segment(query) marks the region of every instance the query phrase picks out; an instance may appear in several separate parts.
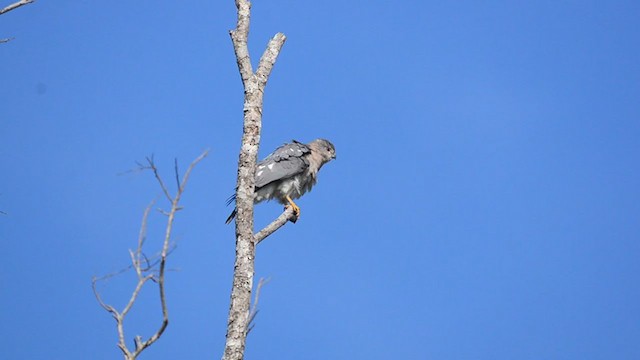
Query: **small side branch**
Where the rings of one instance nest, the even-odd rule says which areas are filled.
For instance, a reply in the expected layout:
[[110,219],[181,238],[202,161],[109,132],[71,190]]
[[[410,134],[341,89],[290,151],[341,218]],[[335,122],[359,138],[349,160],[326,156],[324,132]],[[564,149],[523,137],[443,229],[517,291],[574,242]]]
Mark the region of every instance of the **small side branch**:
[[148,164],[146,167],[141,166],[141,169],[151,169],[163,192],[169,202],[173,202],[173,198],[170,194],[160,175],[159,174],[157,167],[155,165],[154,159],[153,155],[145,158]]
[[288,206],[283,213],[271,223],[254,235],[254,240],[256,245],[283,226],[289,221],[295,222],[296,218],[295,214],[292,207]]
[[21,0],[6,7],[0,10],[0,15],[1,15],[7,12],[11,11],[20,7],[34,2],[36,0]]
[[248,325],[247,334],[252,330],[255,325],[254,322],[259,310],[258,307],[260,295],[263,286],[267,284],[270,280],[270,278],[264,279],[266,278],[261,278],[258,283],[255,293],[253,304],[251,308]]
[[286,36],[282,33],[277,33],[269,42],[266,49],[263,54],[259,62],[259,65],[256,74],[260,87],[264,87],[272,70],[278,56],[286,40]]

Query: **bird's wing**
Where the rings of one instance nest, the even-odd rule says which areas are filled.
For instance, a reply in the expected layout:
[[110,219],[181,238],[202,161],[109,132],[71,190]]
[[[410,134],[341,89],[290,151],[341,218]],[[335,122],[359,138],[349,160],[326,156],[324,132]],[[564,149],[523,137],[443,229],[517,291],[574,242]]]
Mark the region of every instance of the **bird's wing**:
[[288,178],[304,171],[310,165],[306,155],[312,151],[305,144],[295,141],[285,144],[278,148],[271,154],[257,164],[256,175],[256,187],[259,188],[275,181]]

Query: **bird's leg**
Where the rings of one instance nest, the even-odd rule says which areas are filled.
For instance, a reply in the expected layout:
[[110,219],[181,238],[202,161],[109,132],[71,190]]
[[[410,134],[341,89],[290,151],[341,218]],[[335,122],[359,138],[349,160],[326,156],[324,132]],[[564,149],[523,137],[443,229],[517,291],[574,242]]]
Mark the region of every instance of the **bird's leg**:
[[290,197],[290,196],[287,195],[285,198],[286,198],[289,204],[292,208],[297,219],[300,215],[300,209],[293,201]]

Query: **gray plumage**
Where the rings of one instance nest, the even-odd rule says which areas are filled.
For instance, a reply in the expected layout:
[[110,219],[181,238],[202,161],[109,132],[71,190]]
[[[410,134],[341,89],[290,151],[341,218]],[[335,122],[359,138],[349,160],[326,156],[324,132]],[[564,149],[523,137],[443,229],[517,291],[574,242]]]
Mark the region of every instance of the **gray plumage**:
[[[336,158],[335,148],[332,143],[324,139],[316,139],[308,144],[304,144],[294,140],[281,146],[257,164],[256,173],[256,180],[255,203],[276,199],[280,204],[291,204],[298,214],[299,209],[290,199],[297,199],[312,189],[317,180],[317,173],[324,164]],[[236,208],[226,220],[227,224],[236,216]],[[229,199],[228,204],[235,200],[235,194]]]

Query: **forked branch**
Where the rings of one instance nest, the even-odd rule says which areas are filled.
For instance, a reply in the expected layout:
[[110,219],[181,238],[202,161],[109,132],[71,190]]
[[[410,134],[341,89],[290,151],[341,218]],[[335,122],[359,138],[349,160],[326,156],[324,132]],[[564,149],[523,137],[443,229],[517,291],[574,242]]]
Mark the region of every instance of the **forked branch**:
[[[131,265],[121,271],[98,278],[94,277],[92,281],[92,285],[95,297],[101,306],[112,315],[116,322],[118,337],[118,345],[124,356],[125,360],[135,360],[141,352],[158,340],[168,326],[169,319],[165,291],[165,271],[167,258],[171,251],[170,242],[175,215],[181,208],[179,204],[189,177],[194,167],[209,154],[207,150],[191,163],[178,184],[175,197],[171,197],[153,161],[153,157],[147,159],[147,164],[144,168],[152,170],[163,192],[171,204],[171,210],[165,214],[168,216],[161,252],[154,258],[150,259],[144,254],[143,250],[146,238],[147,224],[150,211],[154,204],[154,201],[145,209],[138,238],[136,250],[129,250]],[[150,279],[158,284],[162,315],[162,320],[157,330],[145,340],[139,335],[134,336],[134,348],[130,350],[127,345],[124,328],[124,321],[135,303],[143,287]],[[131,268],[135,271],[138,281],[127,302],[123,309],[119,311],[114,307],[104,302],[97,288],[97,283],[125,272]]]
[[252,68],[248,46],[251,3],[247,0],[236,0],[237,14],[236,28],[230,31],[239,71],[244,88],[244,111],[242,145],[239,156],[236,201],[237,214],[236,219],[236,256],[224,355],[223,360],[239,360],[243,358],[250,315],[250,307],[254,273],[255,246],[253,214],[255,183],[255,174],[262,122],[263,96],[267,81],[286,38],[282,33],[276,34],[269,42],[259,62],[258,69],[254,72]]

